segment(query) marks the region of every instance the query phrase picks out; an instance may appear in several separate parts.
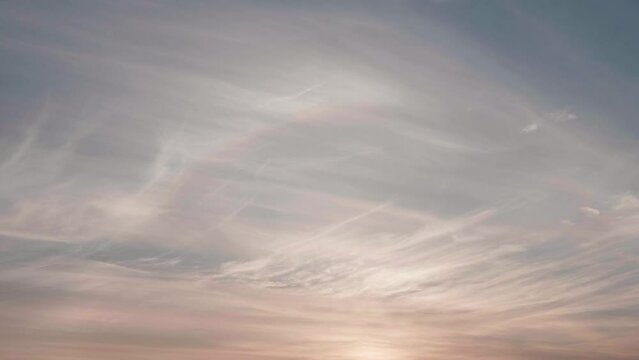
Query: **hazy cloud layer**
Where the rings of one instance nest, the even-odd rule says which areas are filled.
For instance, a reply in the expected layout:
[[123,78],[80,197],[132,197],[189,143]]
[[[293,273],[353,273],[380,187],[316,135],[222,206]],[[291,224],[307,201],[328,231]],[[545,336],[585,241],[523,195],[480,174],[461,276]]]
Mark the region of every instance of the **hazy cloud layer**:
[[625,2],[453,1],[364,1],[68,2],[57,4],[11,1],[0,4],[0,103],[0,359],[332,359],[336,360],[499,359],[635,359],[639,351],[639,193],[637,103],[636,39],[639,7]]

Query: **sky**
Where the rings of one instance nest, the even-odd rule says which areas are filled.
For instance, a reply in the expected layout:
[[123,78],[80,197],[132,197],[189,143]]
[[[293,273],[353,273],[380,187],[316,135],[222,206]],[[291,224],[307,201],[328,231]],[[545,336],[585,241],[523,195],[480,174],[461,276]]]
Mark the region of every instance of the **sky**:
[[639,2],[615,0],[483,0],[167,1],[8,1],[0,2],[0,358],[15,360],[420,360],[637,359],[639,354]]

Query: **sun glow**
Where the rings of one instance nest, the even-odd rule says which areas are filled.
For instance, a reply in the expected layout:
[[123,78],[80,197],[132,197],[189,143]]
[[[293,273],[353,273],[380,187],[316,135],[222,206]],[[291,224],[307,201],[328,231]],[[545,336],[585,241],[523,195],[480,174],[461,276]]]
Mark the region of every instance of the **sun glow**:
[[348,359],[351,360],[399,360],[403,359],[393,350],[385,347],[381,347],[377,345],[363,344],[359,344],[354,348],[353,348],[349,354]]

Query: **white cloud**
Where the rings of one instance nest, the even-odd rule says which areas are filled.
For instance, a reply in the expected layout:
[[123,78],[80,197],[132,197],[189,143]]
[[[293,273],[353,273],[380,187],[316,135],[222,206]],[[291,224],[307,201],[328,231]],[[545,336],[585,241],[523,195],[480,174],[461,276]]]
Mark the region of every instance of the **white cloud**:
[[546,119],[553,121],[560,122],[564,122],[568,121],[575,120],[577,119],[577,115],[572,111],[569,109],[562,109],[553,112],[547,113],[545,116]]
[[618,202],[613,206],[614,211],[615,210],[630,210],[639,208],[639,198],[633,195],[627,194],[619,198]]
[[528,125],[521,130],[521,132],[526,133],[530,133],[538,130],[538,125],[537,123],[533,123]]
[[593,218],[598,216],[600,215],[600,211],[598,209],[585,206],[587,207],[581,207],[579,210],[581,214],[587,217]]

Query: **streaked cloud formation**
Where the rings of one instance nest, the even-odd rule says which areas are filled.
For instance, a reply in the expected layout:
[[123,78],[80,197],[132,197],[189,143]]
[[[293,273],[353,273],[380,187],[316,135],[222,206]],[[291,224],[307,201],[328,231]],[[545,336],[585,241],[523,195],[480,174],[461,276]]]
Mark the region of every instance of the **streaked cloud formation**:
[[67,2],[60,4],[12,1],[1,3],[0,180],[0,359],[278,359],[391,360],[442,359],[634,359],[639,352],[639,193],[637,103],[636,31],[639,9],[633,2],[453,1],[365,1]]

